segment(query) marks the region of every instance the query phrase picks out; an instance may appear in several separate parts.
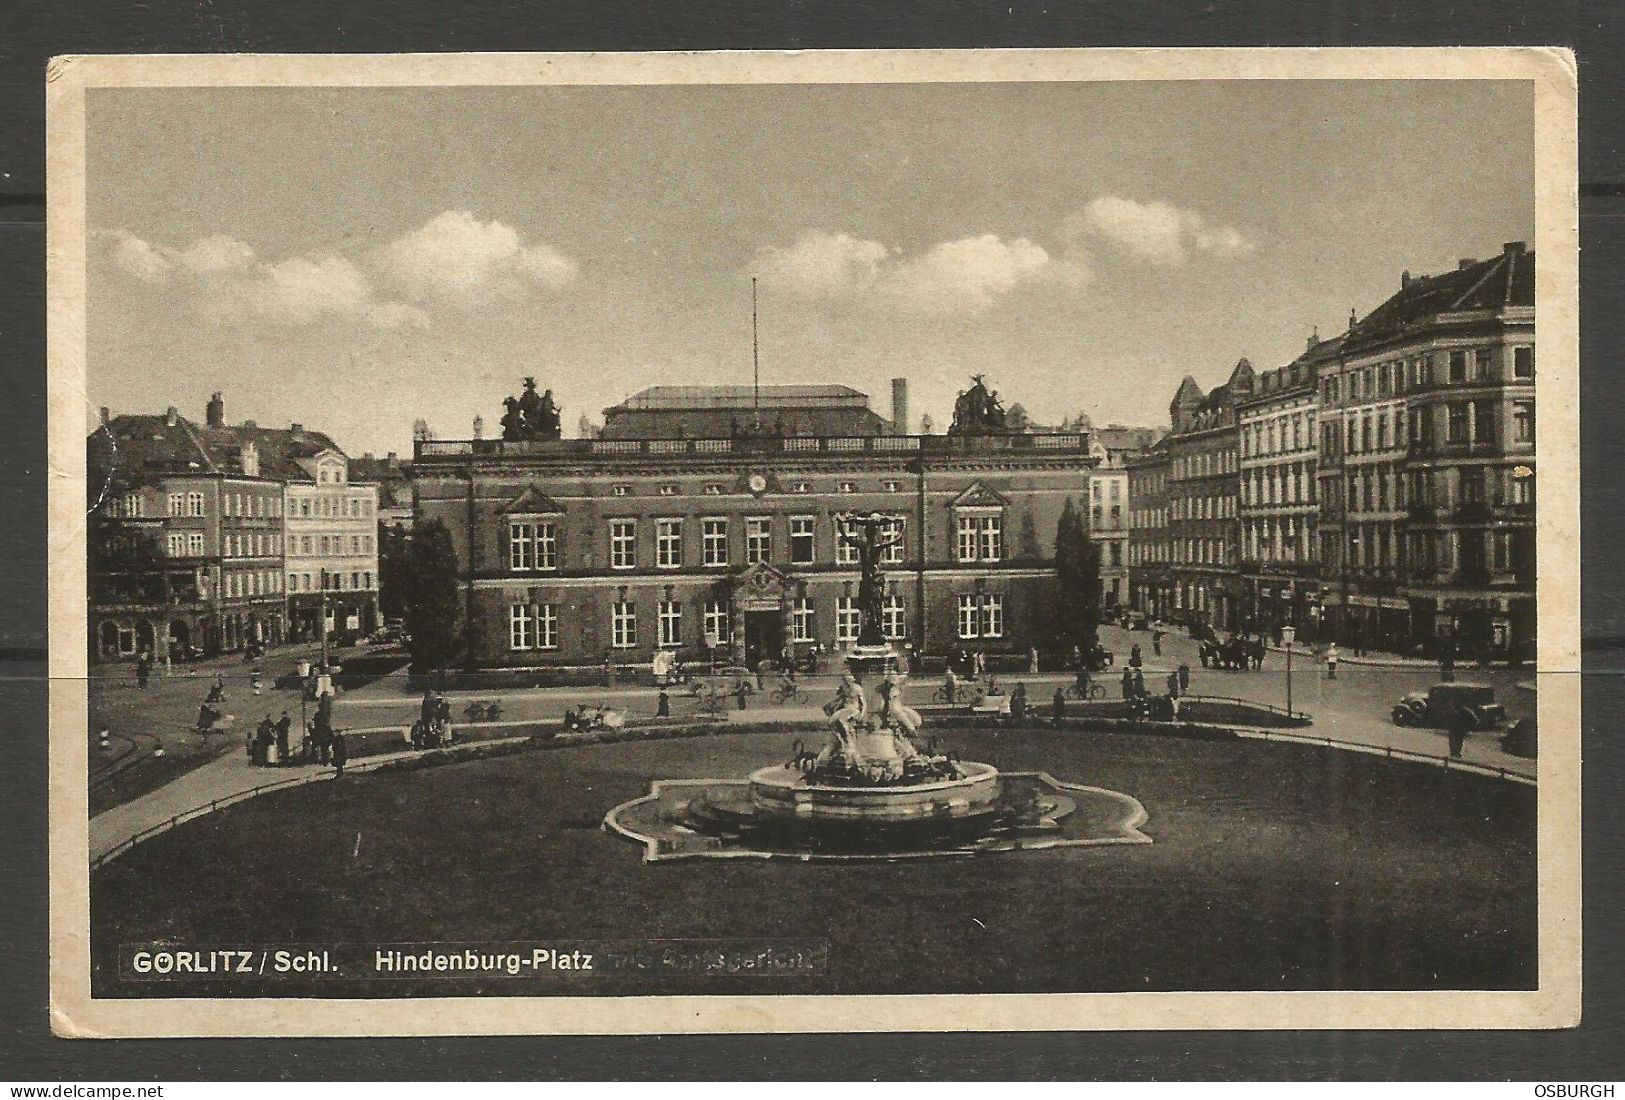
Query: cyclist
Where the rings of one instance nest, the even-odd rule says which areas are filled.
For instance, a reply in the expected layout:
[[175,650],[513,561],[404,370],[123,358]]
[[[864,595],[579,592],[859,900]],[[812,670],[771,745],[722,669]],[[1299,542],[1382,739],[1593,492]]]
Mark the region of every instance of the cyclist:
[[1088,699],[1091,693],[1092,683],[1090,673],[1086,665],[1080,662],[1076,674],[1076,690],[1079,697],[1083,699]]
[[799,688],[794,668],[793,666],[786,666],[780,670],[778,678],[777,693],[781,698],[786,700],[796,698],[799,694]]

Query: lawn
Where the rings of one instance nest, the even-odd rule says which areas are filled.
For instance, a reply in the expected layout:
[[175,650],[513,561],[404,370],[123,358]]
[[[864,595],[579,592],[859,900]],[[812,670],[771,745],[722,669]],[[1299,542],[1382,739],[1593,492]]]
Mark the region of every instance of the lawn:
[[[1032,731],[998,737],[974,730],[948,735],[965,757],[1131,793],[1147,807],[1152,845],[1059,850],[881,864],[809,864],[728,860],[642,864],[638,847],[600,831],[603,813],[662,778],[735,777],[787,756],[787,735],[753,734],[546,750],[409,772],[361,775],[259,798],[180,827],[110,863],[92,877],[94,987],[103,996],[250,992],[369,996],[416,993],[929,992],[1531,988],[1535,981],[1535,800],[1532,788],[1320,747]],[[429,978],[363,981],[216,979],[204,984],[121,982],[115,969],[118,944],[489,942],[779,938],[827,942],[827,966],[809,977],[721,976],[667,979],[555,973],[544,980]]]

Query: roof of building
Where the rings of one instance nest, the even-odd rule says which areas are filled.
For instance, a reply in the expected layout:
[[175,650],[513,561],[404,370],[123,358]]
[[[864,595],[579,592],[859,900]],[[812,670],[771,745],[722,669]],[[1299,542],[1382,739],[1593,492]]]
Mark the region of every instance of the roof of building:
[[1501,255],[1485,261],[1464,261],[1456,270],[1433,276],[1405,277],[1400,290],[1351,327],[1346,339],[1351,343],[1376,339],[1440,313],[1492,310],[1534,305],[1535,255],[1522,241],[1505,243]]
[[192,475],[246,476],[242,464],[242,445],[252,440],[259,457],[258,477],[277,481],[307,481],[313,478],[298,462],[329,450],[344,454],[325,434],[300,428],[272,429],[250,424],[207,428],[172,410],[164,414],[127,414],[109,418],[87,439],[87,460],[92,481],[134,486],[157,476]]
[[[676,386],[664,385],[644,389],[604,411],[689,409],[694,408],[727,409],[751,409],[757,404],[758,390],[748,385]],[[760,405],[765,408],[829,407],[869,407],[869,396],[848,386],[831,384],[761,386],[759,390]]]
[[1149,447],[1165,434],[1165,430],[1151,427],[1127,427],[1120,425],[1110,425],[1105,427],[1092,429],[1090,434],[1101,448],[1109,452],[1127,452],[1144,450]]

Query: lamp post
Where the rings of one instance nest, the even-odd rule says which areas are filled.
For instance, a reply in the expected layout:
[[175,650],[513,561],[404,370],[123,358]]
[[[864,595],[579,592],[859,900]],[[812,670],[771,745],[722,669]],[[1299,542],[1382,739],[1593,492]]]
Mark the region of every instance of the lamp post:
[[1292,647],[1294,643],[1296,634],[1295,627],[1289,624],[1284,626],[1282,630],[1282,638],[1286,653],[1286,705],[1289,719],[1293,713],[1292,700]]
[[325,568],[320,571],[320,595],[319,618],[318,626],[321,640],[321,662],[324,672],[328,665],[328,587],[329,573]]

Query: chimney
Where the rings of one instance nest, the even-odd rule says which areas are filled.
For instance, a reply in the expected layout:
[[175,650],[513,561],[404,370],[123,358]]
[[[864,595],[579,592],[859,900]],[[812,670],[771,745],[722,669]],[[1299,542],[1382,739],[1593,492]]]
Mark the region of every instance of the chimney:
[[1458,260],[1458,270],[1466,270],[1478,262],[1473,258],[1462,258]]
[[1518,257],[1523,255],[1527,250],[1527,244],[1523,241],[1512,241],[1503,244],[1503,254],[1509,257]]
[[242,424],[243,429],[257,430],[257,421],[250,419],[246,419]]
[[893,430],[899,434],[908,434],[910,430],[910,423],[907,379],[903,377],[896,377],[891,380],[892,404],[892,418]]
[[99,411],[100,423],[105,428],[110,422],[110,411],[108,406],[102,406]]
[[177,407],[171,406],[166,411],[165,420],[167,426],[172,428],[177,424],[178,412]]
[[239,455],[241,467],[245,476],[252,477],[259,477],[259,463],[257,445],[253,440],[248,440],[242,444]]
[[221,428],[225,427],[223,398],[221,392],[215,391],[206,406],[206,423],[209,428]]
[[388,452],[387,457],[387,461],[392,467],[398,463],[398,456],[397,452]]
[[362,458],[369,461],[374,459],[374,455],[371,451],[367,451],[363,453]]
[[1412,281],[1411,273],[1407,270],[1402,270],[1401,281],[1401,289],[1405,289],[1408,288]]
[[478,440],[483,439],[484,420],[482,416],[476,415],[473,420],[472,425],[472,429],[473,439]]
[[1313,350],[1319,342],[1318,331],[1318,325],[1312,331],[1307,340],[1306,350]]

